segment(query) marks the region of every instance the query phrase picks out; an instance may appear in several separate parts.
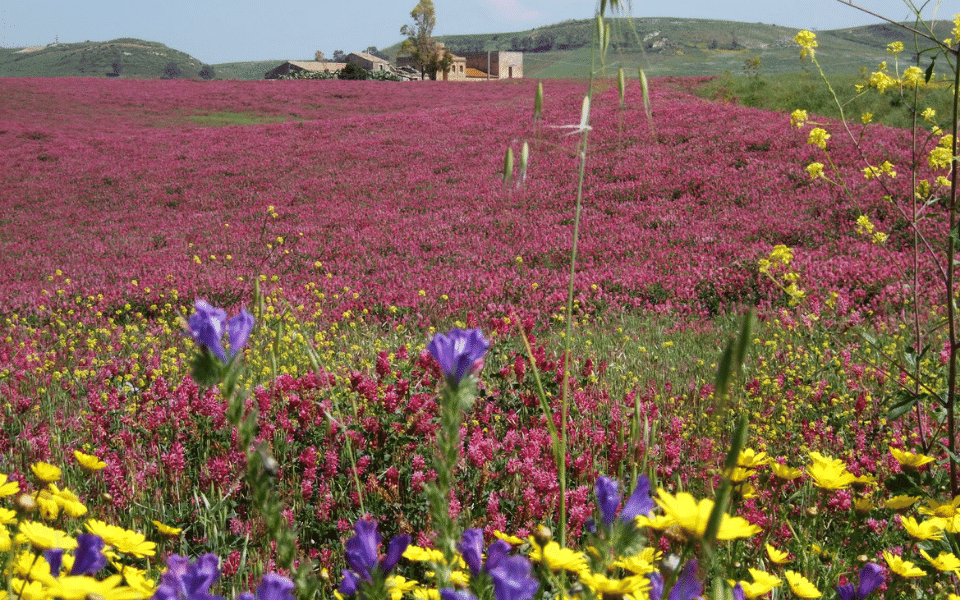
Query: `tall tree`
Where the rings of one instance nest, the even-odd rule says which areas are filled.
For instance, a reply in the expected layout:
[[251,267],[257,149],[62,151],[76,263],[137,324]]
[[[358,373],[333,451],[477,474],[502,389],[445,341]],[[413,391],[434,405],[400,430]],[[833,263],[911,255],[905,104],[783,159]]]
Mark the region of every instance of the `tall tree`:
[[410,55],[420,70],[422,79],[428,71],[434,79],[436,75],[437,63],[442,56],[441,48],[432,37],[432,32],[436,24],[435,8],[432,0],[420,0],[410,13],[413,23],[401,26],[400,34],[407,36],[401,47],[401,52]]
[[317,50],[314,57],[316,62],[325,62],[326,58],[324,52],[321,50]]

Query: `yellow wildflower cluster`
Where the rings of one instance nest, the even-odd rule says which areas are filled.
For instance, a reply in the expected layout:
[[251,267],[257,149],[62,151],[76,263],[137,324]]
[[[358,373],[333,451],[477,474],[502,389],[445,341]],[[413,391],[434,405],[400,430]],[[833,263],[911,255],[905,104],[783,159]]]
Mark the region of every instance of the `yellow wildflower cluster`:
[[[115,573],[98,578],[95,573],[66,574],[74,567],[77,552],[88,552],[83,539],[32,518],[35,514],[43,520],[69,524],[63,517],[75,519],[85,515],[88,509],[70,490],[56,486],[62,475],[61,468],[39,461],[29,467],[37,483],[36,491],[21,493],[19,482],[9,481],[6,474],[0,474],[0,497],[9,497],[20,494],[16,504],[20,512],[0,507],[0,554],[8,554],[5,588],[23,600],[39,600],[97,598],[105,600],[144,600],[152,596],[156,587],[145,571],[121,562],[121,555],[138,558],[155,556],[155,543],[146,541],[142,534],[94,520],[83,522],[83,528],[101,537],[106,546],[102,552]],[[96,457],[77,451],[75,457],[82,470],[91,473],[107,466]],[[62,562],[48,562],[45,553],[51,550],[62,550]]]
[[801,129],[808,119],[808,114],[806,110],[796,109],[791,114],[791,126],[796,127],[797,129]]
[[904,51],[904,47],[903,42],[897,41],[889,44],[888,43],[887,50],[888,53],[896,55]]
[[892,164],[888,161],[884,161],[880,166],[868,166],[863,169],[864,177],[868,180],[876,178],[882,175],[885,175],[893,179],[897,174]]
[[832,136],[821,128],[818,127],[811,130],[808,139],[808,144],[817,146],[822,149],[826,149],[826,142]]
[[872,223],[867,215],[861,215],[856,222],[856,232],[861,235],[871,236],[874,243],[878,244],[882,244],[888,239],[888,235],[882,232],[876,231],[874,224]]
[[809,54],[812,58],[815,54],[815,49],[818,45],[815,33],[808,30],[801,30],[795,37],[795,42],[801,46],[801,59],[806,57]]
[[949,169],[951,162],[954,158],[953,153],[954,144],[952,135],[949,134],[942,136],[937,146],[932,150],[928,156],[928,162],[932,168]]
[[817,162],[813,162],[805,168],[811,179],[824,178],[824,167],[823,163]]
[[[799,274],[788,268],[793,259],[793,251],[785,245],[776,245],[767,258],[763,258],[758,261],[758,270],[769,277],[790,297],[790,306],[795,306],[806,296],[806,292],[798,286]],[[786,268],[779,281],[771,272],[778,264]]]
[[887,72],[887,64],[885,60],[879,66],[877,71],[873,72],[868,80],[867,85],[870,87],[877,89],[877,92],[884,93],[886,89],[897,85],[898,81]]

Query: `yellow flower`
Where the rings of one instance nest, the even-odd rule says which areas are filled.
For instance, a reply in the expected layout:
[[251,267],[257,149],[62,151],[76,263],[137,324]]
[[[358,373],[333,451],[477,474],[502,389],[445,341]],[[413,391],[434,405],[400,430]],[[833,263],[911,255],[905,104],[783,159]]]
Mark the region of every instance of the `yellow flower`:
[[872,113],[868,112],[864,112],[861,116],[861,120],[863,124],[869,124],[872,120],[874,115]]
[[[658,489],[658,496],[655,500],[665,513],[677,523],[688,536],[702,539],[705,533],[710,515],[714,507],[714,500],[704,499],[698,502],[690,493],[681,492],[675,497],[663,489]],[[724,514],[721,519],[720,527],[717,533],[716,540],[729,540],[739,538],[748,538],[760,532],[761,528],[740,517],[734,517]]]
[[809,52],[812,57],[815,52],[814,48],[818,46],[816,39],[816,35],[812,32],[807,30],[801,30],[795,37],[795,42],[801,46],[801,58],[805,58]]
[[933,499],[929,499],[926,504],[918,509],[921,514],[929,516],[941,517],[946,519],[950,519],[956,516],[960,515],[960,510],[957,509],[960,507],[960,496],[956,496],[950,503],[942,503]]
[[106,600],[142,600],[149,597],[141,590],[121,585],[122,575],[113,575],[101,581],[89,576],[65,576],[55,580],[49,587],[50,596],[64,600],[83,600],[87,598],[102,598]]
[[628,557],[621,558],[613,563],[613,567],[618,567],[630,571],[635,574],[642,575],[652,572],[657,569],[652,565],[661,559],[661,553],[656,551],[652,547],[647,547],[641,553],[632,555]]
[[859,479],[848,471],[842,460],[825,458],[815,451],[808,454],[813,459],[813,463],[807,467],[807,473],[815,485],[822,489],[834,490],[845,489]]
[[912,517],[903,517],[902,524],[907,533],[912,537],[919,540],[943,539],[943,532],[944,524],[943,520],[939,518],[935,518],[919,523]]
[[171,537],[174,537],[178,535],[182,532],[182,528],[177,528],[166,525],[158,521],[154,520],[152,522],[159,532],[163,535]]
[[521,538],[504,533],[498,530],[494,530],[494,536],[505,541],[514,546],[518,546],[523,544],[525,542]]
[[793,593],[800,598],[819,598],[821,593],[812,583],[799,573],[787,569],[784,574]]
[[802,471],[779,463],[773,463],[771,466],[773,473],[778,478],[786,480],[792,480],[802,476]]
[[756,474],[756,471],[738,466],[731,470],[724,473],[730,481],[734,483],[739,483],[744,481],[750,477]]
[[112,546],[119,552],[141,558],[155,555],[156,543],[148,542],[143,534],[132,531],[97,520],[91,519],[86,522],[85,526],[88,531],[103,538],[105,543]]
[[551,541],[541,548],[532,535],[529,539],[532,549],[529,556],[531,561],[541,563],[553,572],[566,571],[574,573],[581,573],[586,570],[588,560],[585,554],[566,548],[561,548],[557,542]]
[[141,591],[145,593],[147,597],[151,597],[154,593],[157,587],[155,582],[147,577],[148,572],[128,565],[113,564],[120,572],[128,586]]
[[814,162],[806,167],[806,170],[809,175],[811,179],[815,179],[824,177],[824,164],[819,162]]
[[887,48],[887,52],[893,54],[898,54],[904,50],[904,46],[902,42],[896,41],[888,44]]
[[639,515],[635,519],[636,527],[641,528],[645,527],[659,531],[663,531],[669,528],[675,524],[675,521],[667,515],[655,515],[651,517]]
[[924,119],[929,122],[933,122],[937,112],[933,109],[928,107],[920,114]]
[[856,512],[863,514],[869,513],[874,507],[873,501],[869,498],[865,497],[859,497],[854,500],[854,508]]
[[413,580],[408,580],[400,575],[390,575],[386,581],[386,586],[391,600],[401,600],[404,594],[412,591],[419,585],[417,581]]
[[15,538],[18,543],[28,542],[36,551],[42,551],[54,548],[73,549],[77,547],[77,541],[64,532],[47,526],[41,523],[30,521],[25,521],[20,523],[19,528],[19,532]]
[[[51,483],[49,486],[52,499],[62,511],[72,518],[81,517],[87,513],[87,508],[72,491],[66,488],[61,490],[55,485]],[[41,495],[47,493],[45,490]]]
[[17,515],[14,510],[0,507],[0,524],[4,525],[11,524],[15,523],[17,519]]
[[778,565],[782,565],[791,562],[791,560],[788,553],[781,551],[770,544],[766,544],[765,548],[767,555],[771,562]]
[[20,490],[19,483],[15,481],[8,481],[8,476],[5,474],[0,474],[0,497],[5,497],[17,494]]
[[911,562],[905,561],[899,556],[894,555],[884,550],[883,556],[891,572],[892,572],[904,578],[917,578],[926,575],[926,572],[918,568]]
[[920,499],[920,496],[914,496],[898,495],[883,502],[884,506],[892,510],[902,510],[908,508]]
[[832,136],[821,128],[818,127],[811,130],[808,139],[808,144],[817,146],[822,149],[825,149],[827,140]]
[[750,599],[762,596],[770,592],[773,588],[782,586],[782,580],[775,576],[769,573],[755,569],[749,568],[748,570],[751,575],[753,582],[742,581],[738,582],[743,590],[745,598]]
[[644,598],[648,596],[650,584],[648,577],[640,575],[633,575],[620,579],[613,579],[600,574],[587,570],[579,575],[579,580],[586,586],[595,592],[598,597],[622,597]]
[[440,550],[423,548],[412,544],[407,547],[402,556],[407,559],[416,562],[432,562],[443,563],[443,554]]
[[96,456],[86,454],[76,450],[74,452],[74,456],[81,468],[86,472],[91,473],[105,468],[106,463],[102,461]]
[[737,463],[738,466],[749,469],[757,469],[771,462],[772,459],[764,452],[757,453],[752,448],[748,448],[741,451],[738,456]]
[[806,110],[797,109],[791,113],[791,126],[795,127],[798,129],[802,128],[808,118],[808,114]]
[[924,550],[920,548],[920,552],[928,562],[939,571],[946,572],[956,572],[960,571],[960,560],[953,553],[942,552],[934,559]]
[[36,478],[45,483],[51,483],[59,480],[61,476],[61,470],[55,466],[45,462],[38,462],[30,466]]
[[922,86],[926,83],[924,71],[916,66],[911,66],[904,71],[902,80],[909,85],[918,86]]

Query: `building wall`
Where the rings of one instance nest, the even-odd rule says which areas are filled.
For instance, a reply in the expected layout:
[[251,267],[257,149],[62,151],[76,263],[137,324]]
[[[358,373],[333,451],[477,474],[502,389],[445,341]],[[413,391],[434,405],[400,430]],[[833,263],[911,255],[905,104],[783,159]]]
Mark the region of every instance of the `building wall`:
[[360,67],[368,71],[385,71],[389,70],[389,63],[377,57],[363,53],[352,53],[347,56],[347,61]]
[[523,78],[523,54],[519,52],[493,51],[488,53],[484,52],[464,53],[467,61],[467,67],[488,73],[491,79]]

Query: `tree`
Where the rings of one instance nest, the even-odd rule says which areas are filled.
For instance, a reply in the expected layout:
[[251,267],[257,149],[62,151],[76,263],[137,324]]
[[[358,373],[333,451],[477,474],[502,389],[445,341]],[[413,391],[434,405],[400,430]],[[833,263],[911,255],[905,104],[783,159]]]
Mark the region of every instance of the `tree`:
[[216,78],[216,75],[214,67],[208,64],[203,64],[199,72],[200,77],[205,80],[211,80]]
[[378,50],[377,46],[368,46],[364,52],[382,59],[388,60],[388,56],[384,53]]
[[358,65],[351,63],[347,63],[345,67],[338,72],[338,78],[346,80],[364,80],[369,79],[369,72]]
[[174,79],[178,78],[182,76],[182,70],[176,62],[172,61],[167,63],[165,67],[163,76],[160,78],[165,79]]
[[432,37],[432,32],[436,24],[435,8],[432,0],[420,0],[410,13],[413,23],[401,26],[400,34],[408,37],[401,45],[401,53],[409,54],[421,72],[421,79],[428,71],[435,78],[440,51],[439,47]]
[[314,58],[316,62],[325,62],[326,58],[324,53],[322,50],[318,50],[315,52],[315,56]]
[[341,50],[334,50],[332,57],[332,62],[346,62],[347,55]]

